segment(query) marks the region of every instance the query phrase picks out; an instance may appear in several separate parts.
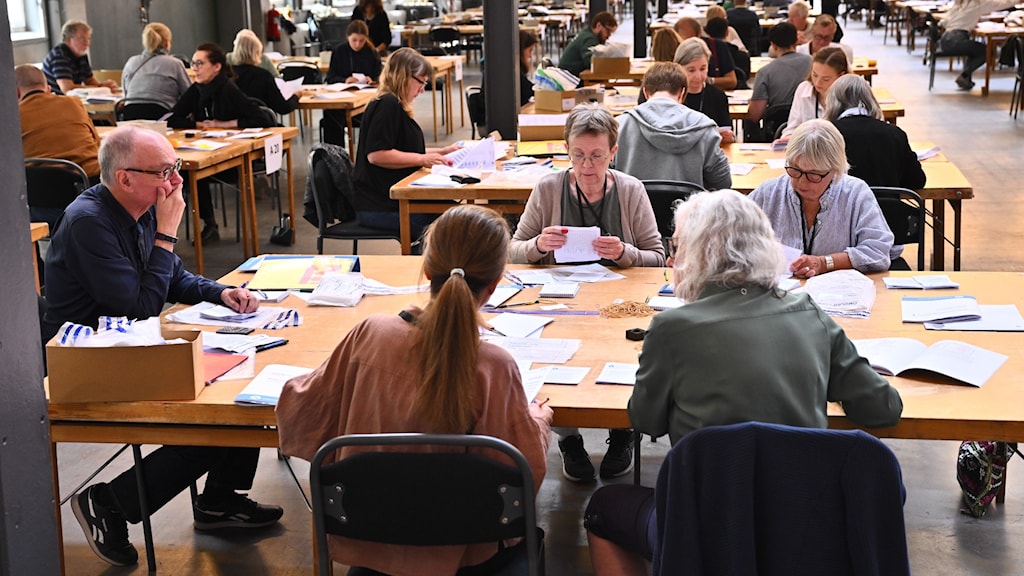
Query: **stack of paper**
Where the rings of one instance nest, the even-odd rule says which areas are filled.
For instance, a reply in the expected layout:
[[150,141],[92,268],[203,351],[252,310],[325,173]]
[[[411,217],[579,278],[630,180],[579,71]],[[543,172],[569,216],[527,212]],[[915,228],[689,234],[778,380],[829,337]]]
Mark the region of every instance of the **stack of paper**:
[[582,343],[579,339],[525,338],[502,337],[496,336],[484,336],[483,339],[507,350],[517,361],[528,362],[535,362],[547,364],[563,364],[571,359]]
[[955,289],[961,286],[952,280],[946,275],[920,275],[909,277],[884,277],[883,281],[887,288],[892,289]]
[[236,404],[249,405],[263,405],[276,406],[285,383],[292,378],[307,374],[314,369],[276,364],[266,366],[236,397],[234,401]]
[[200,311],[200,317],[207,319],[231,322],[236,322],[249,319],[258,315],[258,312],[241,313],[221,305],[215,305],[211,307]]
[[950,296],[947,297],[913,298],[905,297],[901,299],[902,322],[907,323],[938,322],[954,322],[970,320],[977,320],[981,318],[977,300],[972,296]]
[[806,281],[804,288],[818,306],[829,315],[842,317],[863,318],[869,317],[876,297],[875,288],[872,280],[856,270],[839,270],[826,274],[812,277]]

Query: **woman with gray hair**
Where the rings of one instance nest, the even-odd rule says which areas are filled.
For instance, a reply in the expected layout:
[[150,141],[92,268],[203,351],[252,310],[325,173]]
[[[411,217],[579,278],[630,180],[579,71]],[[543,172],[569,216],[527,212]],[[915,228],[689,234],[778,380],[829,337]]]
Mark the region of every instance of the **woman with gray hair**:
[[123,67],[122,82],[125,95],[125,105],[122,111],[124,120],[144,119],[157,120],[169,111],[192,84],[192,80],[188,75],[183,62],[170,54],[172,43],[172,34],[170,29],[162,23],[154,22],[145,26],[142,33],[143,52],[130,58]]
[[[565,123],[564,136],[572,165],[570,170],[544,176],[533,189],[511,242],[510,261],[514,263],[555,264],[555,250],[567,245],[569,227],[597,227],[600,235],[592,242],[591,260],[615,267],[662,266],[665,262],[664,250],[653,211],[644,186],[636,178],[609,168],[617,149],[618,123],[607,110],[594,103],[575,106]],[[563,455],[563,476],[572,481],[581,482],[593,480],[595,472],[578,429],[558,429],[560,449]],[[603,478],[619,477],[632,469],[632,433],[628,430],[610,430],[609,448],[601,465],[600,473]]]
[[840,269],[855,269],[865,273],[888,270],[891,260],[899,257],[903,246],[893,246],[894,237],[871,190],[863,180],[846,174],[848,168],[843,137],[832,123],[816,119],[802,123],[787,145],[785,175],[765,181],[749,195],[766,213],[780,242],[787,246],[801,250],[802,255],[789,263],[789,271],[799,277],[806,278]]
[[686,94],[684,105],[700,112],[712,119],[718,125],[723,144],[736,142],[729,109],[728,99],[724,92],[715,86],[708,83],[708,61],[710,51],[705,43],[699,38],[690,38],[683,41],[676,50],[674,61],[682,66],[687,79]]
[[885,122],[879,105],[866,81],[857,75],[848,75],[837,80],[827,94],[825,105],[825,117],[832,122],[843,136],[846,146],[846,156],[850,165],[849,174],[863,180],[870,186],[885,186],[900,187],[916,190],[925,186],[926,176],[916,154],[910,146],[906,133],[894,124]]
[[[638,431],[656,436],[668,434],[673,445],[698,428],[754,421],[811,428],[828,428],[827,402],[840,402],[849,418],[869,428],[896,425],[903,409],[899,393],[860,356],[839,325],[820,309],[806,293],[791,294],[775,286],[783,264],[769,219],[749,198],[731,190],[695,194],[676,210],[672,263],[676,295],[688,301],[685,306],[660,313],[651,320],[643,345],[633,394],[628,406],[629,418]],[[658,528],[655,511],[655,489],[619,483],[598,489],[590,500],[584,516],[594,574],[623,576],[648,574],[645,562],[657,557]]]

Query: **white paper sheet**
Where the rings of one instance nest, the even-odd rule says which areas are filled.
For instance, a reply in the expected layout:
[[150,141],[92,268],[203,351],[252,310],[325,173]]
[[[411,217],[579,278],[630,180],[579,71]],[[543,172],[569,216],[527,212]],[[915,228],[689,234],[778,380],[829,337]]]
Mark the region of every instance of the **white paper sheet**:
[[616,384],[625,385],[635,385],[636,373],[639,368],[638,364],[607,362],[596,380],[596,383]]
[[489,319],[490,324],[494,330],[503,335],[508,337],[525,338],[529,337],[543,327],[552,322],[554,318],[542,316],[511,313],[500,313]]

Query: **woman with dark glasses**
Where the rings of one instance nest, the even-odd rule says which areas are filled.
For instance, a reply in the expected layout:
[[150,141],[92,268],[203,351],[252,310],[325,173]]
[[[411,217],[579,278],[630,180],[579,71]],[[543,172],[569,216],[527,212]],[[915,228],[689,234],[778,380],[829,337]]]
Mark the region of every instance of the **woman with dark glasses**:
[[785,245],[802,250],[802,255],[789,263],[789,270],[796,276],[805,278],[839,269],[855,269],[865,273],[888,270],[891,260],[899,257],[903,246],[893,246],[894,237],[871,190],[863,180],[847,175],[848,165],[843,137],[831,122],[823,120],[810,120],[800,125],[787,146],[785,175],[765,181],[749,195],[766,213],[780,242]]

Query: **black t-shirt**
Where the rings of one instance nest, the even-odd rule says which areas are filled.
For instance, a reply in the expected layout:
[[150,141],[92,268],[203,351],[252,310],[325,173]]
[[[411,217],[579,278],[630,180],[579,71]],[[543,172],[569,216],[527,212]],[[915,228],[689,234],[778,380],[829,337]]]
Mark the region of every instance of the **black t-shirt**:
[[728,47],[725,42],[719,39],[705,37],[703,39],[711,51],[711,55],[708,60],[708,76],[713,77],[721,77],[726,75],[735,70],[735,65]]
[[366,156],[372,152],[389,149],[424,154],[426,149],[422,130],[416,121],[407,114],[396,96],[386,94],[371,101],[364,112],[360,127],[359,144],[354,171],[353,183],[355,192],[354,207],[357,211],[398,212],[398,202],[390,199],[390,188],[404,178],[416,171],[417,167],[390,169],[372,165]]
[[706,84],[700,93],[688,93],[685,99],[684,104],[691,109],[699,111],[713,120],[717,126],[732,128],[732,122],[729,110],[728,99],[724,92],[712,85]]

